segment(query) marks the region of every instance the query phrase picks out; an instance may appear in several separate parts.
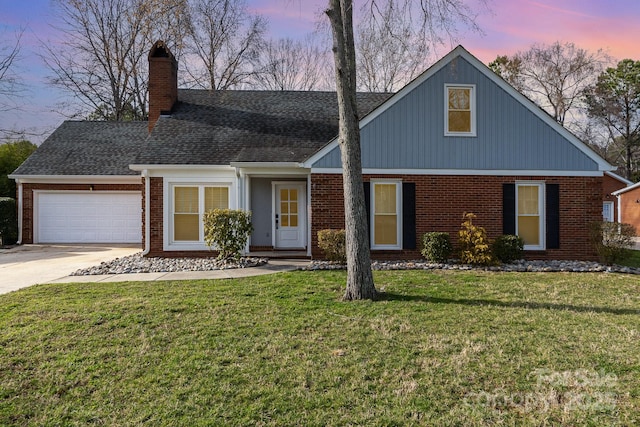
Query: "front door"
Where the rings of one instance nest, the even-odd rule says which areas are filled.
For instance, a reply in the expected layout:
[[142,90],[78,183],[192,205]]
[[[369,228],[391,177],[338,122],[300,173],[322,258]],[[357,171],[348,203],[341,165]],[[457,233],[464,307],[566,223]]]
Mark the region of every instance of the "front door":
[[274,197],[275,211],[274,223],[275,249],[304,249],[306,238],[306,218],[304,213],[306,205],[305,194],[305,183],[274,183]]

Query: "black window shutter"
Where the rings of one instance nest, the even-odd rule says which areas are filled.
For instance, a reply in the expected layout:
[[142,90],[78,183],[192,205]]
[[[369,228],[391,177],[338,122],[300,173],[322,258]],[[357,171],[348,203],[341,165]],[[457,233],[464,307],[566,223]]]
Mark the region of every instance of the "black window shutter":
[[415,183],[405,182],[402,185],[402,227],[403,249],[416,249],[416,217],[415,213],[416,209],[416,194]]
[[515,204],[516,200],[515,193],[515,184],[511,183],[503,183],[503,234],[515,235],[516,231],[516,208]]
[[546,249],[557,249],[561,246],[559,240],[560,235],[559,206],[559,184],[546,184]]
[[371,236],[371,199],[370,182],[363,182],[364,195],[365,203],[366,214],[367,218],[366,217],[367,224],[368,236]]

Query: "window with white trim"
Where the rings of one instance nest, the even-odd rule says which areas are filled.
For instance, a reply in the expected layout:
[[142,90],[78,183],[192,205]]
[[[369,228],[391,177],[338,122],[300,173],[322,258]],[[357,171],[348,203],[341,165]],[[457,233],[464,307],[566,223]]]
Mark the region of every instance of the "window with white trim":
[[372,249],[402,249],[402,215],[401,211],[402,205],[401,197],[402,187],[402,183],[398,181],[371,181],[371,235]]
[[172,207],[172,227],[171,242],[204,242],[204,237],[203,216],[206,211],[217,209],[225,209],[229,208],[229,186],[194,185],[188,184],[174,184],[171,189],[171,193],[173,198]]
[[603,220],[609,222],[614,222],[614,202],[610,201],[604,201],[603,204]]
[[455,85],[445,84],[445,136],[476,136],[476,90],[475,85]]
[[524,240],[524,250],[542,250],[545,248],[544,233],[545,208],[544,203],[545,198],[544,183],[534,182],[522,182],[516,184],[516,234]]

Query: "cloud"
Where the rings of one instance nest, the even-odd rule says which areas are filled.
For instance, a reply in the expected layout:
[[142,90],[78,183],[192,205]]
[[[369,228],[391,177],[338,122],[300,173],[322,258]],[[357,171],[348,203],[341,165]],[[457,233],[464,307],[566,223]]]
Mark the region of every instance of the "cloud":
[[527,1],[528,4],[541,8],[553,11],[558,13],[580,17],[592,18],[592,16],[590,15],[575,11],[575,10],[566,9],[532,1]]
[[534,44],[550,44],[556,41],[573,42],[579,47],[592,51],[603,49],[616,58],[620,59],[629,57],[640,60],[640,46],[637,42],[640,37],[640,28],[636,24],[640,18],[640,2],[634,4],[619,2],[609,6],[595,0],[558,0],[552,5],[539,1],[516,2],[511,0],[493,0],[493,16],[480,16],[479,23],[486,33],[486,37],[470,36],[462,42],[469,50],[485,62],[493,60],[498,54],[510,54],[530,48]]

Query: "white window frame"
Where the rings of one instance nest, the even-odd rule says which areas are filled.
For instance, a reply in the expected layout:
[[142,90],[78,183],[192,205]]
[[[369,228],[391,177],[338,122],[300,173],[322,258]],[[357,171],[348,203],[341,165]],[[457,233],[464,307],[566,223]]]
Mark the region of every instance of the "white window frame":
[[[403,226],[402,222],[403,218],[402,207],[402,180],[395,180],[373,179],[370,182],[370,234],[371,250],[401,250],[403,246],[402,237],[402,230]],[[396,188],[396,206],[397,224],[396,236],[397,245],[375,245],[375,184],[393,184]]]
[[545,220],[546,216],[546,208],[545,183],[538,181],[517,181],[515,191],[515,217],[516,235],[519,235],[518,224],[518,220],[519,214],[518,209],[519,205],[518,196],[518,186],[538,186],[538,192],[539,221],[538,225],[539,229],[540,243],[539,245],[524,245],[523,249],[528,251],[539,250],[546,250],[546,224]]
[[[603,201],[603,220],[609,222],[615,222],[614,211],[614,202],[612,201]],[[610,215],[607,218],[605,215],[605,206],[608,206]]]
[[[228,189],[229,209],[235,209],[235,193],[231,182],[226,182],[214,181],[210,182],[173,180],[167,184],[165,195],[165,209],[166,215],[165,219],[164,250],[207,250],[209,249],[204,240],[204,233],[203,220],[205,200],[204,196],[206,187],[224,187]],[[174,237],[175,191],[175,187],[198,187],[198,193],[199,238],[197,241],[177,241]]]
[[[472,84],[445,84],[444,89],[444,135],[447,136],[473,137],[477,136],[476,121],[477,112],[476,107],[476,85]],[[470,89],[470,114],[471,128],[470,132],[459,132],[449,131],[449,89]]]

